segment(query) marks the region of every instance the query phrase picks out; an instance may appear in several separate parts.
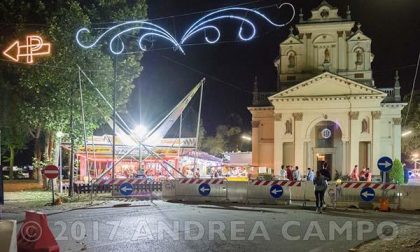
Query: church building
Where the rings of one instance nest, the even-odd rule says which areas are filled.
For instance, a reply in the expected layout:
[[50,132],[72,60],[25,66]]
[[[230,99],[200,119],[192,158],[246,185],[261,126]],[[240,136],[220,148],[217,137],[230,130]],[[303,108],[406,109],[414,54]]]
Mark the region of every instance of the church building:
[[253,166],[272,168],[277,176],[282,165],[299,166],[301,173],[306,174],[306,168],[320,169],[321,165],[326,162],[333,178],[337,175],[348,175],[355,164],[361,167],[369,167],[374,175],[378,175],[377,160],[382,156],[401,159],[401,111],[406,104],[401,102],[399,78],[396,71],[394,88],[377,88],[373,79],[371,66],[374,56],[371,50],[371,39],[362,32],[360,24],[352,20],[349,7],[344,18],[338,15],[338,9],[323,1],[320,5],[311,11],[311,17],[305,21],[301,10],[298,23],[290,29],[290,34],[279,46],[279,55],[274,62],[277,73],[277,92],[258,92],[257,79],[254,84],[253,103],[248,109],[252,115],[252,162]]

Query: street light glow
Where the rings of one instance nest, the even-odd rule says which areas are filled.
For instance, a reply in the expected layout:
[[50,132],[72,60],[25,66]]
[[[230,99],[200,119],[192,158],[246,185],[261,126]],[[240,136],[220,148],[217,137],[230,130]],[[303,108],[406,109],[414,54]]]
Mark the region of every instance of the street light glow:
[[252,139],[250,136],[246,135],[242,135],[242,139],[243,139],[247,141],[251,141]]
[[134,134],[135,133],[137,137],[142,138],[146,135],[148,130],[145,126],[140,124],[141,125],[137,125],[134,130]]
[[402,133],[402,137],[404,137],[409,135],[413,132],[411,131],[407,131]]

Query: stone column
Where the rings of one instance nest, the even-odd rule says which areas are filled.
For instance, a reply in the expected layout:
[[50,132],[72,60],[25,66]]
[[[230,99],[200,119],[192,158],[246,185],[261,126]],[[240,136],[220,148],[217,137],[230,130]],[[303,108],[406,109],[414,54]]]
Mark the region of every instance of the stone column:
[[283,142],[281,141],[281,137],[282,131],[281,133],[282,114],[280,113],[275,113],[274,116],[274,174],[278,176],[280,172],[280,168],[283,163]]
[[259,129],[260,121],[252,121],[252,165],[255,166],[259,166],[259,139],[260,141],[259,133]]
[[393,157],[394,159],[397,158],[401,160],[401,125],[402,119],[400,118],[393,118]]
[[352,167],[351,166],[348,161],[349,159],[349,153],[348,149],[349,143],[349,139],[347,138],[343,138],[342,141],[342,162],[342,167],[341,172],[343,176],[348,175],[350,172]]
[[351,169],[355,165],[359,165],[359,147],[360,127],[360,123],[358,119],[359,115],[359,112],[351,112],[349,113],[350,121],[350,147],[349,145],[350,151],[350,160],[349,160]]
[[377,162],[380,157],[381,153],[380,152],[380,127],[381,111],[373,111],[372,114],[372,162],[371,167],[373,176],[374,175],[378,175],[381,173],[380,172],[377,166]]
[[304,153],[304,142],[305,136],[304,132],[302,118],[303,120],[303,113],[293,113],[294,121],[294,133],[293,131],[294,138],[295,158],[295,164],[297,167],[298,165],[302,172],[303,171]]

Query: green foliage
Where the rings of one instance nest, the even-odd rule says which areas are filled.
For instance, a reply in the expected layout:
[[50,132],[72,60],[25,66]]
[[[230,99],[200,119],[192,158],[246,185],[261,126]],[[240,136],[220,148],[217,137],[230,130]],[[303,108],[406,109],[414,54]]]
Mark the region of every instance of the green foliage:
[[[24,4],[17,0],[3,0],[0,4],[0,22],[7,24],[2,32],[8,36],[0,36],[0,44],[7,44],[17,39],[22,40],[28,34],[38,34],[52,44],[52,55],[47,57],[36,58],[36,64],[32,65],[11,63],[2,61],[0,69],[1,93],[5,87],[12,87],[17,96],[15,104],[16,108],[16,114],[20,122],[25,122],[24,128],[35,138],[39,129],[47,136],[54,136],[56,131],[70,132],[70,115],[72,109],[74,118],[74,135],[77,141],[82,140],[83,134],[81,115],[81,103],[80,99],[78,65],[82,68],[108,100],[112,101],[113,81],[113,59],[106,45],[90,50],[84,50],[75,43],[75,32],[83,26],[91,27],[94,23],[146,18],[147,7],[145,0],[136,1],[124,0],[102,0],[84,1],[68,0],[48,1],[44,0],[28,1]],[[122,112],[126,110],[125,105],[133,88],[133,80],[137,78],[141,71],[140,60],[142,55],[138,53],[118,57],[117,104],[117,109]],[[111,111],[82,76],[82,86],[88,135],[107,121],[105,119],[111,115]],[[12,123],[16,128],[20,124]]]
[[[410,158],[410,157],[415,151],[420,149],[420,93],[416,92],[413,97],[412,103],[410,107],[410,112],[408,106],[405,107],[402,112],[403,124],[402,126],[404,131],[408,131],[409,130],[413,132],[409,135],[402,138],[402,151],[406,158]],[[404,102],[408,102],[411,96],[407,95],[404,99]]]
[[403,184],[404,182],[404,173],[403,166],[400,160],[399,159],[395,159],[391,170],[389,176],[391,180],[392,181],[398,184]]

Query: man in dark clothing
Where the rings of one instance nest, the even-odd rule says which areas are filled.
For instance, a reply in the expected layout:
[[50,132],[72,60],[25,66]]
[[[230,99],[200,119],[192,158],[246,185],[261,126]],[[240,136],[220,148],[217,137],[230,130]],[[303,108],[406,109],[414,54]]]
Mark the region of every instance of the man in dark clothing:
[[327,181],[330,181],[331,179],[331,175],[328,169],[327,170],[327,166],[323,166],[320,172],[322,176],[324,176]]

